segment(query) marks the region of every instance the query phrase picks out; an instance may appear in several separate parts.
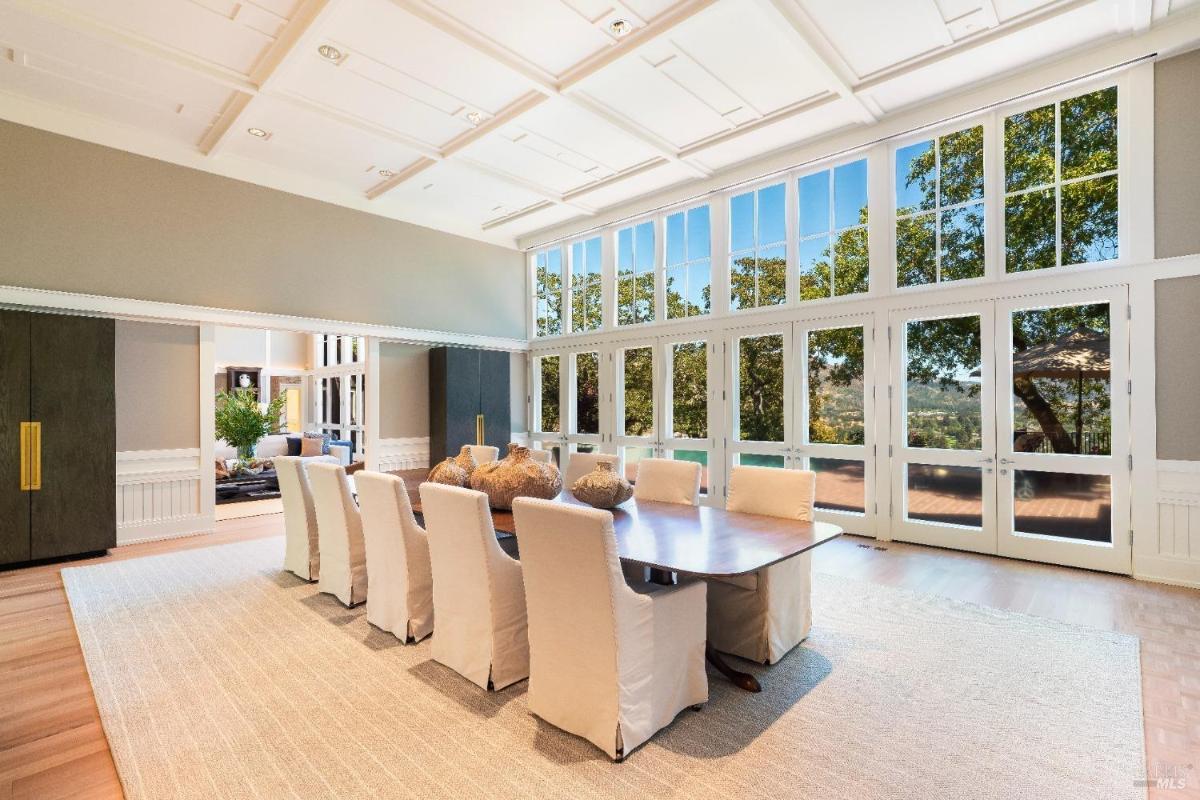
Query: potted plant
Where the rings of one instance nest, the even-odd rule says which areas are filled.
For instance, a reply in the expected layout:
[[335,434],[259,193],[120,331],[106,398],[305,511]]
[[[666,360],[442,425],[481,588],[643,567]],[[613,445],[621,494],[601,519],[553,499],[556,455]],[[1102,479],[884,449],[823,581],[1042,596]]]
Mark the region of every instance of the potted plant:
[[237,450],[239,460],[244,464],[254,458],[257,444],[263,437],[277,430],[285,401],[284,395],[278,396],[263,409],[258,401],[256,389],[236,389],[231,392],[224,391],[217,394],[215,416],[215,434]]

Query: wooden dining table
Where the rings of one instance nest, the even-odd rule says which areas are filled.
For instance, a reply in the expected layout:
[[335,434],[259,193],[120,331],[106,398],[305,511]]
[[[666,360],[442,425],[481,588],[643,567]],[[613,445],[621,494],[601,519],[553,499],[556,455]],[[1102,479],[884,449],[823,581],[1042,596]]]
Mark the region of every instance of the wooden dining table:
[[[824,522],[805,522],[774,517],[727,511],[722,508],[630,500],[611,510],[618,554],[623,562],[649,567],[653,581],[670,584],[676,576],[706,578],[734,577],[749,574],[809,551],[840,536],[844,532],[835,524]],[[706,657],[714,667],[738,686],[748,691],[760,691],[762,687],[753,675],[734,669],[712,646],[706,646]],[[428,476],[426,470],[408,470],[396,473],[404,479],[414,512],[421,515],[420,483]],[[517,534],[511,510],[492,509],[494,529],[501,535]],[[568,504],[584,505],[564,490],[555,500]]]

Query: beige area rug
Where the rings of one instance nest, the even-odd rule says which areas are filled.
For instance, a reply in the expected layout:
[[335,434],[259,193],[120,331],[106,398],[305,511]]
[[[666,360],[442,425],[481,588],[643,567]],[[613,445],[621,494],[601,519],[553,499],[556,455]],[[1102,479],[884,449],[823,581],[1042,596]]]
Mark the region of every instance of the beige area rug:
[[220,504],[215,506],[215,521],[220,521],[283,513],[282,499],[278,498],[271,499],[259,500]]
[[773,668],[752,667],[766,686],[761,695],[744,694],[710,671],[711,701],[700,713],[688,711],[619,766],[590,745],[539,720],[526,711],[526,682],[489,695],[431,659],[429,641],[407,646],[367,624],[362,608],[352,610],[281,570],[282,537],[62,570],[101,716],[128,798],[450,798],[766,797],[781,798],[1144,798],[1135,782],[1144,777],[1138,640],[1129,637],[823,575],[814,576],[815,626],[809,640]]

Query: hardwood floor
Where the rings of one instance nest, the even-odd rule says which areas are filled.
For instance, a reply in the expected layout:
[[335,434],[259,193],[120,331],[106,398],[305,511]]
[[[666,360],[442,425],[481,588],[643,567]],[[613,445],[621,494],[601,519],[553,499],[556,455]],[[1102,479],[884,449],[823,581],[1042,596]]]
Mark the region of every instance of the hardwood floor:
[[[846,536],[817,550],[815,570],[955,598],[994,607],[1141,636],[1147,761],[1164,771],[1177,767],[1188,783],[1185,789],[1149,789],[1152,800],[1200,800],[1200,592],[1139,582],[1120,577],[902,544]],[[0,573],[0,800],[72,798],[119,798],[122,794],[97,711],[59,574],[61,567],[135,557],[281,534],[282,515],[221,521],[213,534],[119,548],[108,557]]]

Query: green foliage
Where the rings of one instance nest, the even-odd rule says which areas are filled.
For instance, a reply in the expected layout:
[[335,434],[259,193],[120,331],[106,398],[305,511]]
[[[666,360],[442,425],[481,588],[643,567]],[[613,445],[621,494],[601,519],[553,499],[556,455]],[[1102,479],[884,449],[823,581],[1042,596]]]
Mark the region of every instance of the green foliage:
[[595,352],[582,352],[575,355],[576,373],[576,433],[585,434],[599,434],[599,354]]
[[626,349],[623,354],[624,364],[624,396],[625,400],[624,433],[630,436],[643,436],[654,435],[653,400],[653,348],[647,347]]
[[552,432],[560,432],[560,397],[559,393],[560,381],[560,356],[543,356],[539,358],[540,370],[541,431]]
[[277,431],[286,399],[282,394],[270,402],[265,411],[261,409],[255,389],[236,389],[232,392],[222,392],[217,395],[215,407],[215,431],[217,436],[240,450],[244,450],[254,446],[263,437]]
[[672,414],[675,437],[702,439],[708,437],[707,351],[705,341],[676,344],[673,349]]

